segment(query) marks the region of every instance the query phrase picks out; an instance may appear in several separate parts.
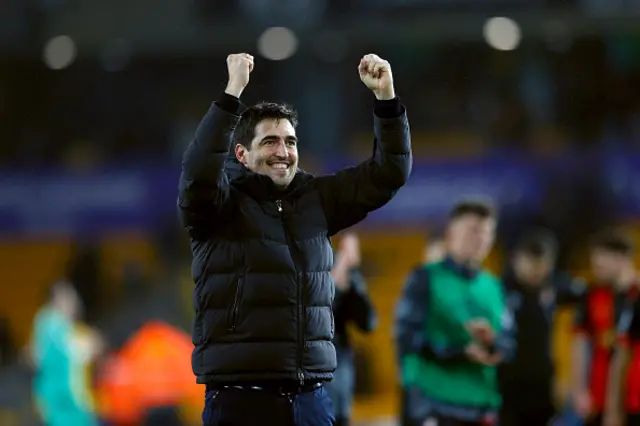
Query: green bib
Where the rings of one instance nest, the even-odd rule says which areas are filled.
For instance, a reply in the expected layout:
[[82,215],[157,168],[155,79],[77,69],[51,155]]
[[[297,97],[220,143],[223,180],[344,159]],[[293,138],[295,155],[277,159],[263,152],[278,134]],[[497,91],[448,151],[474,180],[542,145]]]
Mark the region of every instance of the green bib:
[[[482,271],[470,279],[462,275],[443,262],[426,265],[429,283],[428,314],[423,333],[430,343],[436,347],[450,347],[462,350],[472,340],[464,324],[473,319],[482,318],[490,322],[497,334],[501,328],[501,321],[505,307],[502,286],[499,280],[487,272]],[[501,403],[497,380],[497,368],[485,366],[467,361],[453,362],[429,360],[418,354],[407,354],[402,361],[403,367],[403,381],[406,386],[418,386],[426,396],[442,403],[482,408],[498,408]]]

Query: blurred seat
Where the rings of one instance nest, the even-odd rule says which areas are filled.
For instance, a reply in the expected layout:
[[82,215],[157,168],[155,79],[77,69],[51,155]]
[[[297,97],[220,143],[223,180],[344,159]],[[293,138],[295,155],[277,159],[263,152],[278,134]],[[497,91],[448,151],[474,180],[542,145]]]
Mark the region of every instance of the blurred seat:
[[[415,158],[439,159],[462,158],[476,157],[486,154],[487,146],[479,135],[471,132],[459,131],[435,132],[420,132],[412,131],[412,149]],[[371,155],[372,149],[372,135],[364,133],[355,136],[354,143],[350,146],[350,150],[349,154],[356,158],[365,158]]]

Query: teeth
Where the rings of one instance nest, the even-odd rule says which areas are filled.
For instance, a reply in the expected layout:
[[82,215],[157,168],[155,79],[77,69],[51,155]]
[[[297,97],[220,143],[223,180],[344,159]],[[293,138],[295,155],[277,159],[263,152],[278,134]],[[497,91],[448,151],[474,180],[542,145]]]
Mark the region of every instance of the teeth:
[[288,168],[288,166],[287,164],[279,163],[275,163],[277,164],[272,164],[271,167],[278,169],[284,169]]

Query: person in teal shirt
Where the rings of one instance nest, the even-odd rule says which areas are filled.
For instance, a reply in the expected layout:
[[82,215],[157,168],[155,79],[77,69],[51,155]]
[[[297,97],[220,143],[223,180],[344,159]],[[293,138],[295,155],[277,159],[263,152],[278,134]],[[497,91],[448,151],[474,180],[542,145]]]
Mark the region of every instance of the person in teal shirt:
[[446,259],[418,267],[410,274],[396,312],[397,345],[401,363],[403,385],[407,391],[408,423],[412,425],[430,425],[445,426],[497,424],[497,416],[501,403],[497,377],[497,365],[511,356],[515,348],[513,321],[505,302],[502,283],[480,266],[489,253],[495,239],[496,213],[492,205],[477,201],[463,201],[454,207],[450,213],[445,235]]
[[75,322],[80,311],[80,302],[77,294],[71,284],[64,282],[57,282],[50,288],[50,300],[37,314],[35,319],[31,345],[32,355],[35,371],[33,390],[35,401],[45,426],[96,426],[97,422],[92,409],[86,381],[86,366],[95,351],[91,344],[78,338]]

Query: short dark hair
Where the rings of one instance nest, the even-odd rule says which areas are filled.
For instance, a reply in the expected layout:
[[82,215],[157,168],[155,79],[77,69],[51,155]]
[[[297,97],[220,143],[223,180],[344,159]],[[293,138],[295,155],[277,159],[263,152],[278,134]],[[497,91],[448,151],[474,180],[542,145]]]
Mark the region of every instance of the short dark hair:
[[251,142],[255,135],[255,127],[264,120],[271,119],[280,120],[285,119],[289,121],[295,129],[298,124],[298,116],[297,112],[293,107],[286,103],[266,102],[259,102],[254,105],[249,107],[244,111],[240,120],[235,130],[233,140],[235,144],[242,144],[246,149],[251,149]]
[[591,238],[590,245],[592,249],[599,249],[627,256],[633,256],[635,253],[635,245],[627,233],[620,229],[611,228],[603,230],[597,233]]
[[550,257],[556,258],[558,250],[558,244],[557,240],[552,232],[543,228],[539,228],[528,231],[520,238],[516,244],[515,249],[515,253],[529,255],[537,258]]
[[470,215],[478,216],[483,219],[493,218],[497,218],[497,210],[491,201],[487,200],[477,200],[467,199],[459,202],[449,211],[449,220],[453,220],[463,216]]

